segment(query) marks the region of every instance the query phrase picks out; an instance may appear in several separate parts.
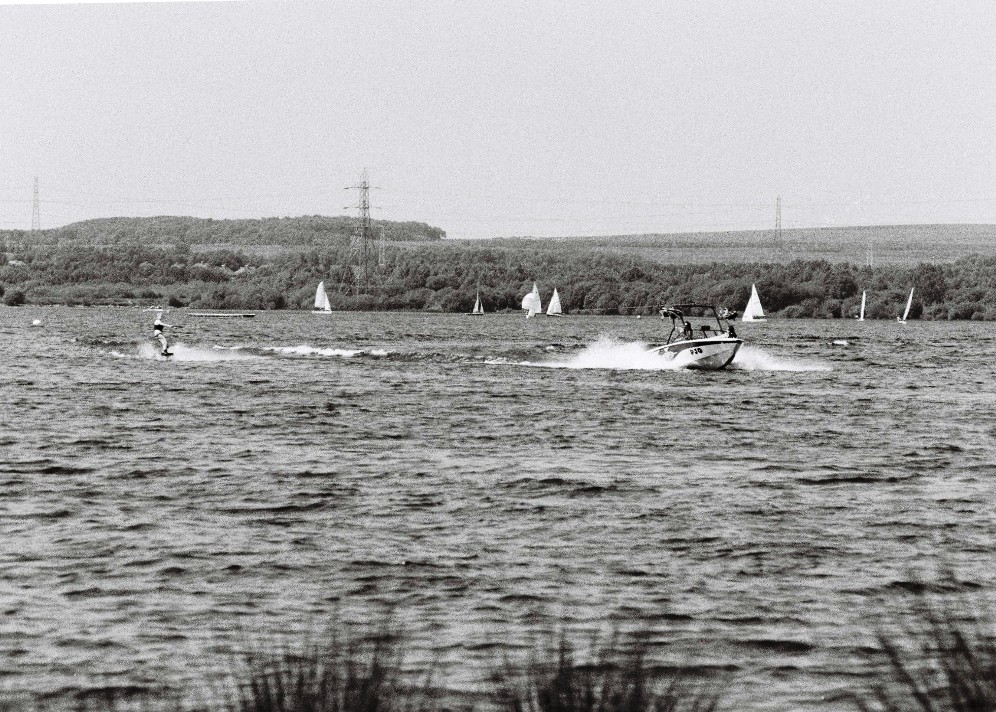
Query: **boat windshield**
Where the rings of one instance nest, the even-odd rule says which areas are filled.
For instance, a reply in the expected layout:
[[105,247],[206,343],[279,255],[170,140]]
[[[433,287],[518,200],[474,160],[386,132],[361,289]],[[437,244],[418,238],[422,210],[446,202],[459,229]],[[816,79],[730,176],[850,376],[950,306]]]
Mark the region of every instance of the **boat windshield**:
[[718,309],[712,305],[690,304],[681,304],[663,308],[660,312],[662,319],[670,318],[672,322],[672,329],[667,342],[724,336],[735,337],[734,329],[727,322],[736,316],[736,312],[731,312],[725,309]]

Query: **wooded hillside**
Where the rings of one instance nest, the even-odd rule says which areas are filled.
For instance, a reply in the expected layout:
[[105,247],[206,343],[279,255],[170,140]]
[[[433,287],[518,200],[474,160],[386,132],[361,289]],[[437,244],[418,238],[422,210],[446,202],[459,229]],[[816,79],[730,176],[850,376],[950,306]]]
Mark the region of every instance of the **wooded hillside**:
[[580,249],[622,255],[630,255],[668,264],[726,262],[742,262],[787,263],[798,260],[821,260],[880,266],[892,265],[912,267],[922,262],[931,263],[951,262],[970,255],[996,256],[996,225],[898,225],[894,226],[860,226],[786,229],[779,233],[774,230],[699,233],[622,235],[591,237],[527,239],[506,238],[490,242],[494,244],[525,245],[555,249]]
[[[261,246],[316,247],[348,242],[357,232],[357,218],[342,216],[306,216],[302,217],[224,220],[164,216],[147,218],[104,218],[75,223],[59,228],[34,232],[20,231],[0,231],[0,242],[9,245],[144,245],[172,246],[225,245],[235,247]],[[379,239],[382,230],[386,241],[434,241],[445,237],[444,230],[417,222],[372,221],[373,236]]]
[[912,318],[996,320],[996,257],[967,256],[951,263],[872,267],[818,260],[797,260],[786,264],[757,262],[669,264],[641,257],[580,248],[559,249],[527,243],[445,242],[397,245],[388,249],[384,266],[373,259],[365,272],[356,249],[343,242],[318,249],[283,250],[271,255],[248,254],[239,250],[194,251],[185,245],[167,247],[132,245],[103,246],[43,245],[8,250],[6,263],[0,268],[0,290],[6,303],[133,304],[165,303],[202,308],[258,309],[311,308],[317,283],[324,279],[334,309],[469,311],[479,289],[487,311],[519,310],[522,297],[537,281],[545,304],[556,286],[565,311],[610,314],[652,313],[664,303],[702,301],[741,310],[746,303],[752,283],[756,283],[766,310],[783,317],[838,317],[856,314],[862,290],[867,290],[869,318],[892,318],[900,312],[910,288],[916,288]]

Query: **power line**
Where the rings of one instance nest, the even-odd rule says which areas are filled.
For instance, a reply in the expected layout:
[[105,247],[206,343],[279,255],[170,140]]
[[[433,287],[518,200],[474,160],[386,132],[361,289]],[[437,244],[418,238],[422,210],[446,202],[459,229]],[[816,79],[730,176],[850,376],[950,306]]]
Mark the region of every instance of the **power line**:
[[33,196],[32,219],[31,232],[38,232],[40,229],[40,214],[39,185],[38,178],[36,175],[34,178]]

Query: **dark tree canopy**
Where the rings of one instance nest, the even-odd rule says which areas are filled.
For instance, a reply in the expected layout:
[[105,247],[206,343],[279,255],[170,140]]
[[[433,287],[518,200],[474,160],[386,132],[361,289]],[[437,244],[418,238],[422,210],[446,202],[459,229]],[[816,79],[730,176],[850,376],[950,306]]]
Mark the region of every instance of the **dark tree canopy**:
[[[385,258],[381,265],[378,244],[358,242],[355,217],[306,216],[302,217],[225,220],[176,217],[98,219],[38,232],[0,231],[4,259],[0,269],[0,294],[8,304],[167,304],[209,308],[258,309],[311,308],[317,283],[324,280],[333,309],[469,311],[479,290],[487,311],[519,310],[523,296],[537,282],[545,305],[556,287],[566,312],[609,314],[652,313],[666,302],[701,301],[742,310],[755,282],[767,312],[784,317],[846,317],[856,314],[863,290],[868,294],[866,317],[891,319],[901,311],[911,287],[914,291],[913,318],[996,320],[996,257],[992,253],[994,226],[893,226],[786,231],[785,242],[764,231],[691,235],[656,235],[561,239],[444,240],[445,232],[424,223],[376,221],[371,234],[385,237]],[[846,254],[862,254],[873,241],[882,264],[873,268],[848,261]],[[919,254],[949,255],[946,260],[909,259]]]

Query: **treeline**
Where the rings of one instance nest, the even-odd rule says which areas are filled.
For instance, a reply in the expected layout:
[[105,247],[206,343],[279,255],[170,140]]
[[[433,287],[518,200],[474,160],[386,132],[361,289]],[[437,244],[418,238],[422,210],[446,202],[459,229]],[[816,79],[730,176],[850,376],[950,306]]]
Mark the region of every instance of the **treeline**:
[[[358,232],[358,219],[345,216],[316,216],[276,218],[221,220],[167,216],[148,218],[104,218],[75,223],[59,228],[34,232],[8,230],[0,232],[0,243],[16,247],[31,245],[157,245],[161,246],[230,245],[237,247],[263,246],[320,247],[349,242]],[[372,237],[379,240],[382,232],[386,241],[435,241],[445,237],[444,230],[419,222],[372,221]]]
[[470,311],[479,290],[486,311],[519,310],[523,295],[537,282],[545,306],[556,286],[567,313],[623,314],[654,313],[663,303],[705,302],[740,310],[746,304],[752,283],[756,283],[766,312],[785,317],[839,318],[856,315],[863,290],[868,292],[867,318],[892,318],[900,312],[912,287],[915,291],[911,318],[996,320],[996,258],[972,256],[942,265],[922,264],[912,268],[889,266],[875,268],[823,261],[794,261],[787,264],[742,263],[664,264],[639,257],[545,247],[434,243],[391,247],[382,266],[374,254],[364,270],[357,250],[346,244],[260,256],[237,250],[196,251],[183,246],[164,247],[129,245],[110,247],[68,245],[38,246],[8,252],[0,273],[0,289],[7,304],[143,304],[158,303],[214,309],[311,309],[318,282],[324,280],[333,308],[348,310],[422,310],[452,312]]

